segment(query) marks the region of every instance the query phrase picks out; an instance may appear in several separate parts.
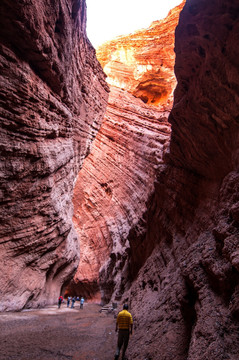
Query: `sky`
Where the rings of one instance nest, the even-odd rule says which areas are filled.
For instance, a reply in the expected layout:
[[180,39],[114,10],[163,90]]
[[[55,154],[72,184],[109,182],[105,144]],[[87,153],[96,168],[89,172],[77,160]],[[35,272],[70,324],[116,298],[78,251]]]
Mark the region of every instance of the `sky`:
[[92,44],[95,48],[104,42],[112,39],[120,35],[125,35],[140,29],[149,27],[152,22],[166,17],[170,9],[180,4],[183,0],[86,0],[87,8],[87,35]]

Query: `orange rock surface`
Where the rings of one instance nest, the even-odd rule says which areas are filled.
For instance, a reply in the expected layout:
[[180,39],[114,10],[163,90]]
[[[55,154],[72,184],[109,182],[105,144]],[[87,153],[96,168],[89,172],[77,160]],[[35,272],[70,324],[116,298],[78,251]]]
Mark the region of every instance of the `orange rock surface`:
[[[105,212],[94,205],[100,196],[95,191],[87,197],[95,200],[87,205],[94,209],[95,216],[89,224],[96,229],[98,217],[104,214],[106,221],[104,236],[112,240],[112,251],[100,269],[100,285],[102,298],[108,301],[128,302],[134,319],[135,330],[128,349],[130,359],[198,360],[213,359],[221,360],[238,358],[239,348],[239,251],[239,152],[238,137],[239,91],[238,58],[239,4],[237,0],[210,1],[206,0],[187,0],[180,16],[179,24],[176,30],[176,64],[175,68],[178,84],[175,93],[174,103],[169,119],[172,124],[170,146],[163,149],[164,162],[158,166],[152,178],[148,176],[153,164],[148,167],[147,160],[137,158],[134,164],[123,151],[125,161],[117,178],[115,171],[119,158],[108,150],[107,143],[113,149],[124,140],[116,131],[105,132],[111,139],[101,141],[109,166],[104,166],[100,156],[91,167],[91,174],[102,174],[102,192],[108,207],[112,203],[117,211],[110,207]],[[128,112],[120,111],[122,118],[134,128],[129,141],[133,143],[137,128],[131,103],[129,108],[124,96],[120,106]],[[121,108],[111,100],[107,111],[108,117]],[[142,169],[141,178],[146,180],[144,185],[138,184],[132,173],[136,175],[138,167]],[[148,156],[148,149],[137,139],[137,145]],[[102,250],[108,255],[110,241]],[[125,210],[126,221],[118,221]],[[134,184],[126,191],[121,191],[129,185]],[[156,139],[158,129],[152,137]],[[100,169],[94,173],[93,167]]]
[[180,12],[185,2],[181,2],[183,3],[171,10],[166,18],[162,20],[153,22],[149,28],[139,30],[126,36],[120,36],[113,40],[105,43],[97,49],[97,56],[104,70],[108,77],[107,82],[112,85],[128,91],[148,104],[168,106],[172,106],[173,93],[176,83],[174,72],[174,64],[175,60],[174,47],[174,34]]

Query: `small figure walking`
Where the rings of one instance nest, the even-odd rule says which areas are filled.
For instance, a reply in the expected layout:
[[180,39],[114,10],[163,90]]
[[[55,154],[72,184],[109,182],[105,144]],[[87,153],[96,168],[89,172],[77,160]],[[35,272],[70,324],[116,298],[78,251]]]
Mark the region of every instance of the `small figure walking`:
[[61,295],[58,299],[58,308],[62,307],[61,306],[62,301],[63,303],[63,298]]
[[76,300],[75,296],[73,297],[72,298],[72,303],[71,308],[74,308],[74,304]]
[[67,301],[67,307],[69,307],[71,299],[72,299],[71,296],[68,296]]
[[130,333],[132,336],[133,324],[133,319],[131,314],[128,310],[128,306],[129,305],[125,304],[123,306],[123,310],[118,314],[116,322],[116,327],[115,331],[117,332],[118,330],[118,338],[117,349],[114,360],[118,360],[120,355],[120,351],[123,344],[123,348],[122,359],[124,360],[128,360],[125,356],[126,350],[128,345]]
[[83,297],[81,297],[80,302],[80,309],[83,309],[84,301],[85,301]]

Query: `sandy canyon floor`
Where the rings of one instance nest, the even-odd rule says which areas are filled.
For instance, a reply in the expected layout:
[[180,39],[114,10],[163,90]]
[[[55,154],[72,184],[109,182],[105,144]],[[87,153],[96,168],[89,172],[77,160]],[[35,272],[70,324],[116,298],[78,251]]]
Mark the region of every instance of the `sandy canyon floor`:
[[115,332],[115,319],[113,314],[100,313],[101,306],[94,304],[85,304],[83,311],[77,303],[74,309],[67,308],[65,302],[59,310],[56,305],[42,309],[0,314],[0,360],[29,360],[63,360],[67,359],[78,360],[112,360],[116,349],[117,335]]

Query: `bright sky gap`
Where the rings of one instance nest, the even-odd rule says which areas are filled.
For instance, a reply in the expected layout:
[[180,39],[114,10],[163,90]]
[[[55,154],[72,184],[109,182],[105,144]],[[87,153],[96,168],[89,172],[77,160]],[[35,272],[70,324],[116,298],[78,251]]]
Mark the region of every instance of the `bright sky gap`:
[[89,39],[94,47],[97,47],[106,41],[111,40],[118,36],[128,34],[140,29],[149,27],[152,22],[166,17],[169,11],[176,6],[180,4],[182,0],[124,0],[86,0],[87,10],[87,34]]

